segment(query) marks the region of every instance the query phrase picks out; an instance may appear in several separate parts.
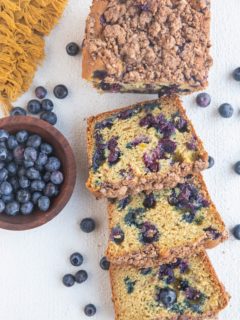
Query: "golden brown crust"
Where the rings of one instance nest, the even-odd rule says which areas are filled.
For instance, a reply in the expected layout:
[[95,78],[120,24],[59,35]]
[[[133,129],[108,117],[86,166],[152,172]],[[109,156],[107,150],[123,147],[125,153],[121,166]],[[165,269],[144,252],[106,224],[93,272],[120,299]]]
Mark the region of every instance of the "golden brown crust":
[[[197,173],[207,168],[208,166],[208,154],[204,149],[202,141],[197,135],[191,121],[189,120],[178,96],[173,96],[171,97],[162,97],[161,99],[149,101],[148,102],[158,101],[164,103],[170,101],[175,105],[176,105],[182,117],[187,120],[191,132],[197,137],[199,146],[200,159],[192,163],[174,164],[166,176],[162,177],[161,173],[155,173],[148,177],[144,176],[134,177],[135,181],[132,180],[124,181],[120,184],[110,185],[100,189],[95,189],[91,182],[90,176],[85,186],[98,198],[104,197],[111,198],[122,198],[129,194],[136,194],[144,190],[159,190],[170,187],[174,187],[178,183],[182,182],[184,177],[190,174]],[[92,157],[94,146],[94,138],[93,133],[95,124],[100,121],[117,113],[146,104],[146,101],[127,107],[125,107],[112,111],[105,112],[89,118],[87,124],[87,148],[89,167],[92,165]]]

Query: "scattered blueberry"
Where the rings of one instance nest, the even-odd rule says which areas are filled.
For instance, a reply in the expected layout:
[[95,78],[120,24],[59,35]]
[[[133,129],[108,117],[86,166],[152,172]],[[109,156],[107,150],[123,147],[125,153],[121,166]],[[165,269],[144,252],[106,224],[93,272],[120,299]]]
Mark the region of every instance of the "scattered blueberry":
[[40,117],[43,120],[47,122],[52,125],[55,125],[57,122],[57,115],[53,112],[49,111],[51,112],[43,112]]
[[1,198],[0,201],[0,213],[2,213],[5,209],[5,204],[3,200]]
[[96,225],[94,220],[91,218],[86,218],[82,220],[80,224],[80,227],[83,232],[89,233],[95,230]]
[[234,170],[236,173],[240,175],[240,161],[239,161],[237,162],[236,162],[234,166]]
[[90,317],[95,315],[96,313],[96,308],[93,304],[89,304],[85,306],[84,311],[85,315]]
[[6,206],[5,211],[6,214],[11,216],[15,216],[19,213],[20,207],[18,202],[14,201],[11,201],[13,202],[9,202]]
[[228,118],[232,117],[234,111],[232,106],[230,104],[226,103],[225,103],[221,105],[220,106],[218,110],[220,115],[224,118]]
[[75,281],[75,280],[74,276],[70,274],[66,274],[66,276],[65,274],[62,280],[63,284],[67,287],[70,287],[74,285]]
[[60,99],[64,99],[68,94],[68,90],[66,86],[61,84],[56,86],[55,87],[53,91],[54,94],[56,98]]
[[77,283],[81,283],[85,282],[88,278],[88,275],[86,271],[84,270],[79,270],[75,275],[75,280]]
[[6,130],[2,129],[0,129],[0,142],[5,141],[8,139],[9,135],[9,134]]
[[21,144],[26,142],[29,136],[28,132],[26,130],[22,130],[16,133],[16,138],[18,143],[22,143]]
[[76,56],[79,52],[80,48],[79,48],[78,44],[77,44],[74,42],[69,42],[71,43],[67,44],[66,49],[68,55],[72,56]]
[[106,257],[102,257],[100,261],[100,267],[104,270],[109,270],[110,266],[110,262],[108,261]]
[[240,67],[236,68],[233,72],[233,77],[236,81],[240,81]]
[[44,99],[46,97],[47,93],[46,87],[45,89],[43,86],[38,86],[37,88],[36,86],[35,93],[36,97],[39,99]]
[[8,138],[7,143],[8,148],[11,150],[12,150],[18,146],[18,143],[16,137],[14,135],[10,135]]
[[34,208],[34,204],[31,202],[29,201],[21,205],[20,210],[21,214],[26,215],[28,215],[32,213]]
[[233,234],[236,239],[240,240],[240,225],[236,225],[233,229]]
[[28,112],[35,115],[40,113],[42,111],[41,102],[35,99],[31,100],[30,100],[27,105],[27,108]]
[[215,161],[213,157],[209,156],[208,161],[208,169],[213,167],[215,163]]
[[157,301],[158,301],[164,305],[167,308],[171,307],[177,300],[177,295],[175,291],[169,288],[163,288],[165,289],[160,289],[158,294],[157,297]]
[[58,185],[62,183],[63,181],[63,174],[59,171],[55,171],[53,172],[52,173],[50,179],[52,183]]
[[20,107],[15,107],[11,110],[10,115],[11,116],[26,116],[27,114],[26,110]]
[[45,196],[41,196],[38,200],[38,206],[39,210],[45,212],[49,209],[50,205],[50,200],[49,198]]
[[198,106],[202,107],[206,108],[205,107],[209,106],[211,102],[211,98],[209,94],[205,92],[201,93],[199,93],[196,98],[196,104],[197,102]]
[[54,106],[53,102],[49,99],[44,99],[42,102],[42,107],[43,111],[48,111],[46,112],[52,111]]
[[82,265],[83,261],[83,257],[80,253],[76,252],[74,253],[70,256],[70,261],[73,266],[78,266]]
[[32,147],[38,149],[36,148],[40,147],[41,143],[42,143],[42,139],[39,135],[35,134],[34,134],[30,136],[27,141],[27,147]]

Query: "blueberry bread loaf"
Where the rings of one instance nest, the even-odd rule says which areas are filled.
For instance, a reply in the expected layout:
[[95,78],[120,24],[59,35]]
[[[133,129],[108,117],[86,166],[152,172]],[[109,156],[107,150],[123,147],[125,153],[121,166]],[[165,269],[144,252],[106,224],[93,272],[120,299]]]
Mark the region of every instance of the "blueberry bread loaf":
[[85,39],[83,45],[83,78],[90,82],[99,90],[103,92],[123,92],[158,93],[162,94],[177,93],[184,94],[203,89],[207,86],[208,73],[212,62],[209,52],[210,44],[209,36],[210,22],[210,0],[180,0],[94,0],[86,25]]
[[130,194],[135,194],[143,190],[147,190],[160,189],[168,187],[173,187],[189,174],[203,170],[208,166],[208,156],[203,147],[184,111],[180,101],[176,95],[171,97],[162,97],[161,99],[139,103],[130,107],[124,108],[109,112],[103,113],[88,119],[88,154],[90,169],[87,186],[97,197],[120,198]]
[[215,272],[205,252],[201,252],[184,260],[179,258],[170,264],[162,264],[156,267],[152,268],[137,269],[130,266],[123,267],[115,265],[111,265],[110,270],[110,275],[112,287],[113,300],[115,309],[115,320],[132,320],[147,319],[151,320],[155,319],[168,320],[196,320],[213,319],[227,305],[229,298],[223,286],[219,281]]
[[175,188],[152,192],[148,194],[142,192],[134,196],[128,196],[120,200],[109,201],[108,212],[109,210],[109,219],[110,237],[106,254],[109,261],[118,264],[130,264],[138,266],[148,266],[155,265],[157,261],[166,262],[170,262],[177,256],[187,256],[194,253],[195,249],[201,246],[207,248],[213,247],[226,238],[227,234],[224,224],[211,200],[202,177],[199,173],[198,175],[185,178],[184,182],[178,184]]

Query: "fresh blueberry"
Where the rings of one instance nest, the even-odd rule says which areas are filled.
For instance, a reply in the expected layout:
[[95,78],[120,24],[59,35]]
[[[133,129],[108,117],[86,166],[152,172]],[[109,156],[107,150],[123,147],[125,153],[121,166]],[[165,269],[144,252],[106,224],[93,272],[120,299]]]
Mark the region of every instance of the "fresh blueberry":
[[49,182],[50,181],[51,173],[52,172],[47,172],[42,176],[44,177],[42,177],[45,182]]
[[4,195],[8,195],[12,193],[13,189],[10,183],[6,181],[5,181],[1,183],[0,186],[0,194]]
[[38,200],[38,206],[39,210],[45,212],[49,209],[50,205],[50,200],[49,198],[45,196],[41,196]]
[[0,201],[0,213],[2,213],[5,209],[5,204],[3,200],[1,198]]
[[240,81],[240,67],[236,68],[233,72],[233,77],[236,81]]
[[17,191],[19,188],[19,183],[17,178],[15,177],[17,176],[14,176],[10,178],[9,181],[12,186],[14,191]]
[[35,99],[31,100],[30,100],[27,105],[27,108],[28,112],[35,115],[35,114],[39,114],[42,111],[41,102]]
[[0,161],[0,170],[4,168],[6,164],[4,161]]
[[24,189],[19,189],[21,190],[17,191],[17,193],[16,197],[17,201],[23,204],[24,203],[28,202],[30,200],[31,196],[30,192]]
[[9,133],[5,130],[4,129],[0,129],[0,142],[7,141],[8,137],[9,137]]
[[37,158],[38,154],[35,148],[31,147],[27,147],[24,152],[24,160],[27,161],[35,162]]
[[213,157],[209,156],[208,161],[208,169],[213,167],[215,163],[215,161]]
[[28,169],[27,168],[26,175],[30,180],[36,180],[40,178],[40,172],[34,168],[32,167]]
[[51,197],[49,198],[56,196],[58,194],[58,190],[57,186],[50,182],[48,183],[47,184],[44,189],[44,192],[43,192],[46,197]]
[[6,206],[5,210],[6,214],[11,216],[15,216],[19,213],[20,207],[19,203],[15,201],[11,201],[13,202],[9,202]]
[[8,167],[6,167],[9,173],[9,175],[14,176],[12,175],[16,175],[17,169],[17,164],[16,166],[15,162],[11,162],[6,166]]
[[220,115],[224,118],[228,118],[232,117],[234,111],[233,107],[229,104],[227,103],[225,103],[221,105],[220,106],[218,110]]
[[9,162],[13,161],[13,153],[10,151],[8,151],[7,157],[6,161]]
[[48,160],[48,157],[46,153],[40,152],[36,161],[36,165],[43,166],[45,166]]
[[233,234],[236,239],[240,240],[240,225],[236,225],[233,229]]
[[196,102],[198,106],[202,107],[206,108],[205,107],[209,106],[211,102],[211,98],[209,94],[205,92],[201,93],[199,93],[196,98]]
[[42,195],[40,192],[33,192],[31,199],[31,201],[32,201],[34,205],[36,205],[39,199]]
[[49,112],[53,110],[54,106],[53,102],[51,101],[53,100],[48,99],[44,99],[42,102],[42,107],[43,111]]
[[15,107],[11,110],[10,115],[11,116],[26,116],[27,114],[26,110],[20,107]]
[[21,188],[26,189],[30,186],[30,180],[25,176],[21,176],[19,179],[19,184]]
[[17,173],[17,174],[19,178],[25,175],[26,175],[26,169],[23,167],[19,167]]
[[18,146],[18,143],[16,137],[14,135],[10,135],[7,141],[7,145],[10,150],[12,150]]
[[40,147],[41,152],[46,154],[49,155],[53,152],[53,149],[51,145],[46,143],[42,143]]
[[21,205],[20,210],[20,212],[24,215],[28,215],[32,213],[34,208],[34,204],[31,202],[29,201]]
[[110,266],[110,262],[108,261],[106,257],[102,257],[100,261],[100,267],[104,270],[109,270]]
[[7,180],[8,176],[8,170],[6,168],[2,168],[1,170],[0,168],[0,182],[2,182],[6,180]]
[[157,296],[157,301],[158,301],[164,305],[167,308],[171,307],[177,300],[177,296],[175,291],[169,288],[163,288],[165,289],[160,289],[160,290]]
[[67,287],[70,287],[74,285],[75,281],[75,280],[74,276],[70,274],[66,274],[62,279],[63,284]]
[[26,130],[22,130],[16,133],[16,138],[19,143],[25,143],[27,140],[29,136],[28,132]]
[[55,125],[57,122],[57,115],[53,112],[49,111],[51,112],[43,112],[40,117],[43,120],[47,122],[52,125]]
[[22,162],[24,158],[24,153],[25,149],[23,145],[21,145],[17,146],[16,148],[14,148],[13,152],[13,156],[14,160],[18,163],[22,163]]
[[66,86],[61,84],[56,86],[55,87],[53,91],[54,94],[56,98],[60,99],[64,99],[68,94],[68,90]]
[[58,158],[54,157],[49,157],[47,164],[45,166],[46,170],[51,172],[59,170],[59,169],[61,165],[61,164]]
[[96,313],[96,308],[93,304],[89,304],[85,306],[84,311],[85,315],[90,317],[95,315]]
[[88,275],[86,271],[84,270],[79,270],[75,275],[75,280],[77,283],[81,283],[85,282],[88,278]]
[[31,182],[31,191],[35,192],[36,191],[43,191],[43,190],[45,187],[45,182],[41,180],[35,180]]
[[72,42],[68,44],[67,44],[66,48],[67,54],[71,56],[75,56],[79,53],[79,49],[80,49],[78,45],[79,44],[74,43],[76,42]]
[[0,147],[0,159],[1,161],[5,161],[7,159],[8,153],[7,149],[4,147]]
[[46,87],[45,89],[43,86],[38,86],[37,88],[36,86],[35,93],[36,97],[39,99],[44,99],[46,97],[47,93]]
[[234,170],[236,173],[240,175],[240,161],[239,161],[237,162],[236,162],[234,166]]
[[58,171],[54,171],[54,173],[53,171],[50,178],[52,183],[58,185],[62,183],[63,181],[63,176],[62,172]]
[[12,193],[8,195],[2,195],[1,198],[5,204],[5,205],[13,201],[14,201],[14,194]]
[[80,227],[83,232],[89,233],[95,230],[96,225],[94,220],[91,218],[86,218],[82,220],[80,224]]
[[30,136],[27,141],[27,147],[32,147],[37,149],[41,144],[42,143],[42,139],[39,135],[35,134],[34,134]]
[[70,261],[73,266],[78,266],[82,265],[83,261],[83,257],[80,253],[76,252],[74,253],[70,256]]
[[25,169],[28,169],[34,166],[34,162],[32,161],[28,161],[24,160],[24,165]]

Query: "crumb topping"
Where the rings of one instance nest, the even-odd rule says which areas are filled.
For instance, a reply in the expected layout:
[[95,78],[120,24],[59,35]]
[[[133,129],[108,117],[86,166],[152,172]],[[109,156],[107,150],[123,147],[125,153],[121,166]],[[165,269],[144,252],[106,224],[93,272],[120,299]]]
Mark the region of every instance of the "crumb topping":
[[116,0],[94,0],[102,10],[93,10],[87,20],[86,36],[84,44],[94,62],[101,61],[102,69],[106,70],[105,81],[111,83],[117,82],[126,83],[139,82],[150,83],[172,83],[176,84],[187,83],[192,86],[204,86],[207,81],[208,70],[212,63],[209,53],[210,44],[209,39],[210,5],[208,0]]

